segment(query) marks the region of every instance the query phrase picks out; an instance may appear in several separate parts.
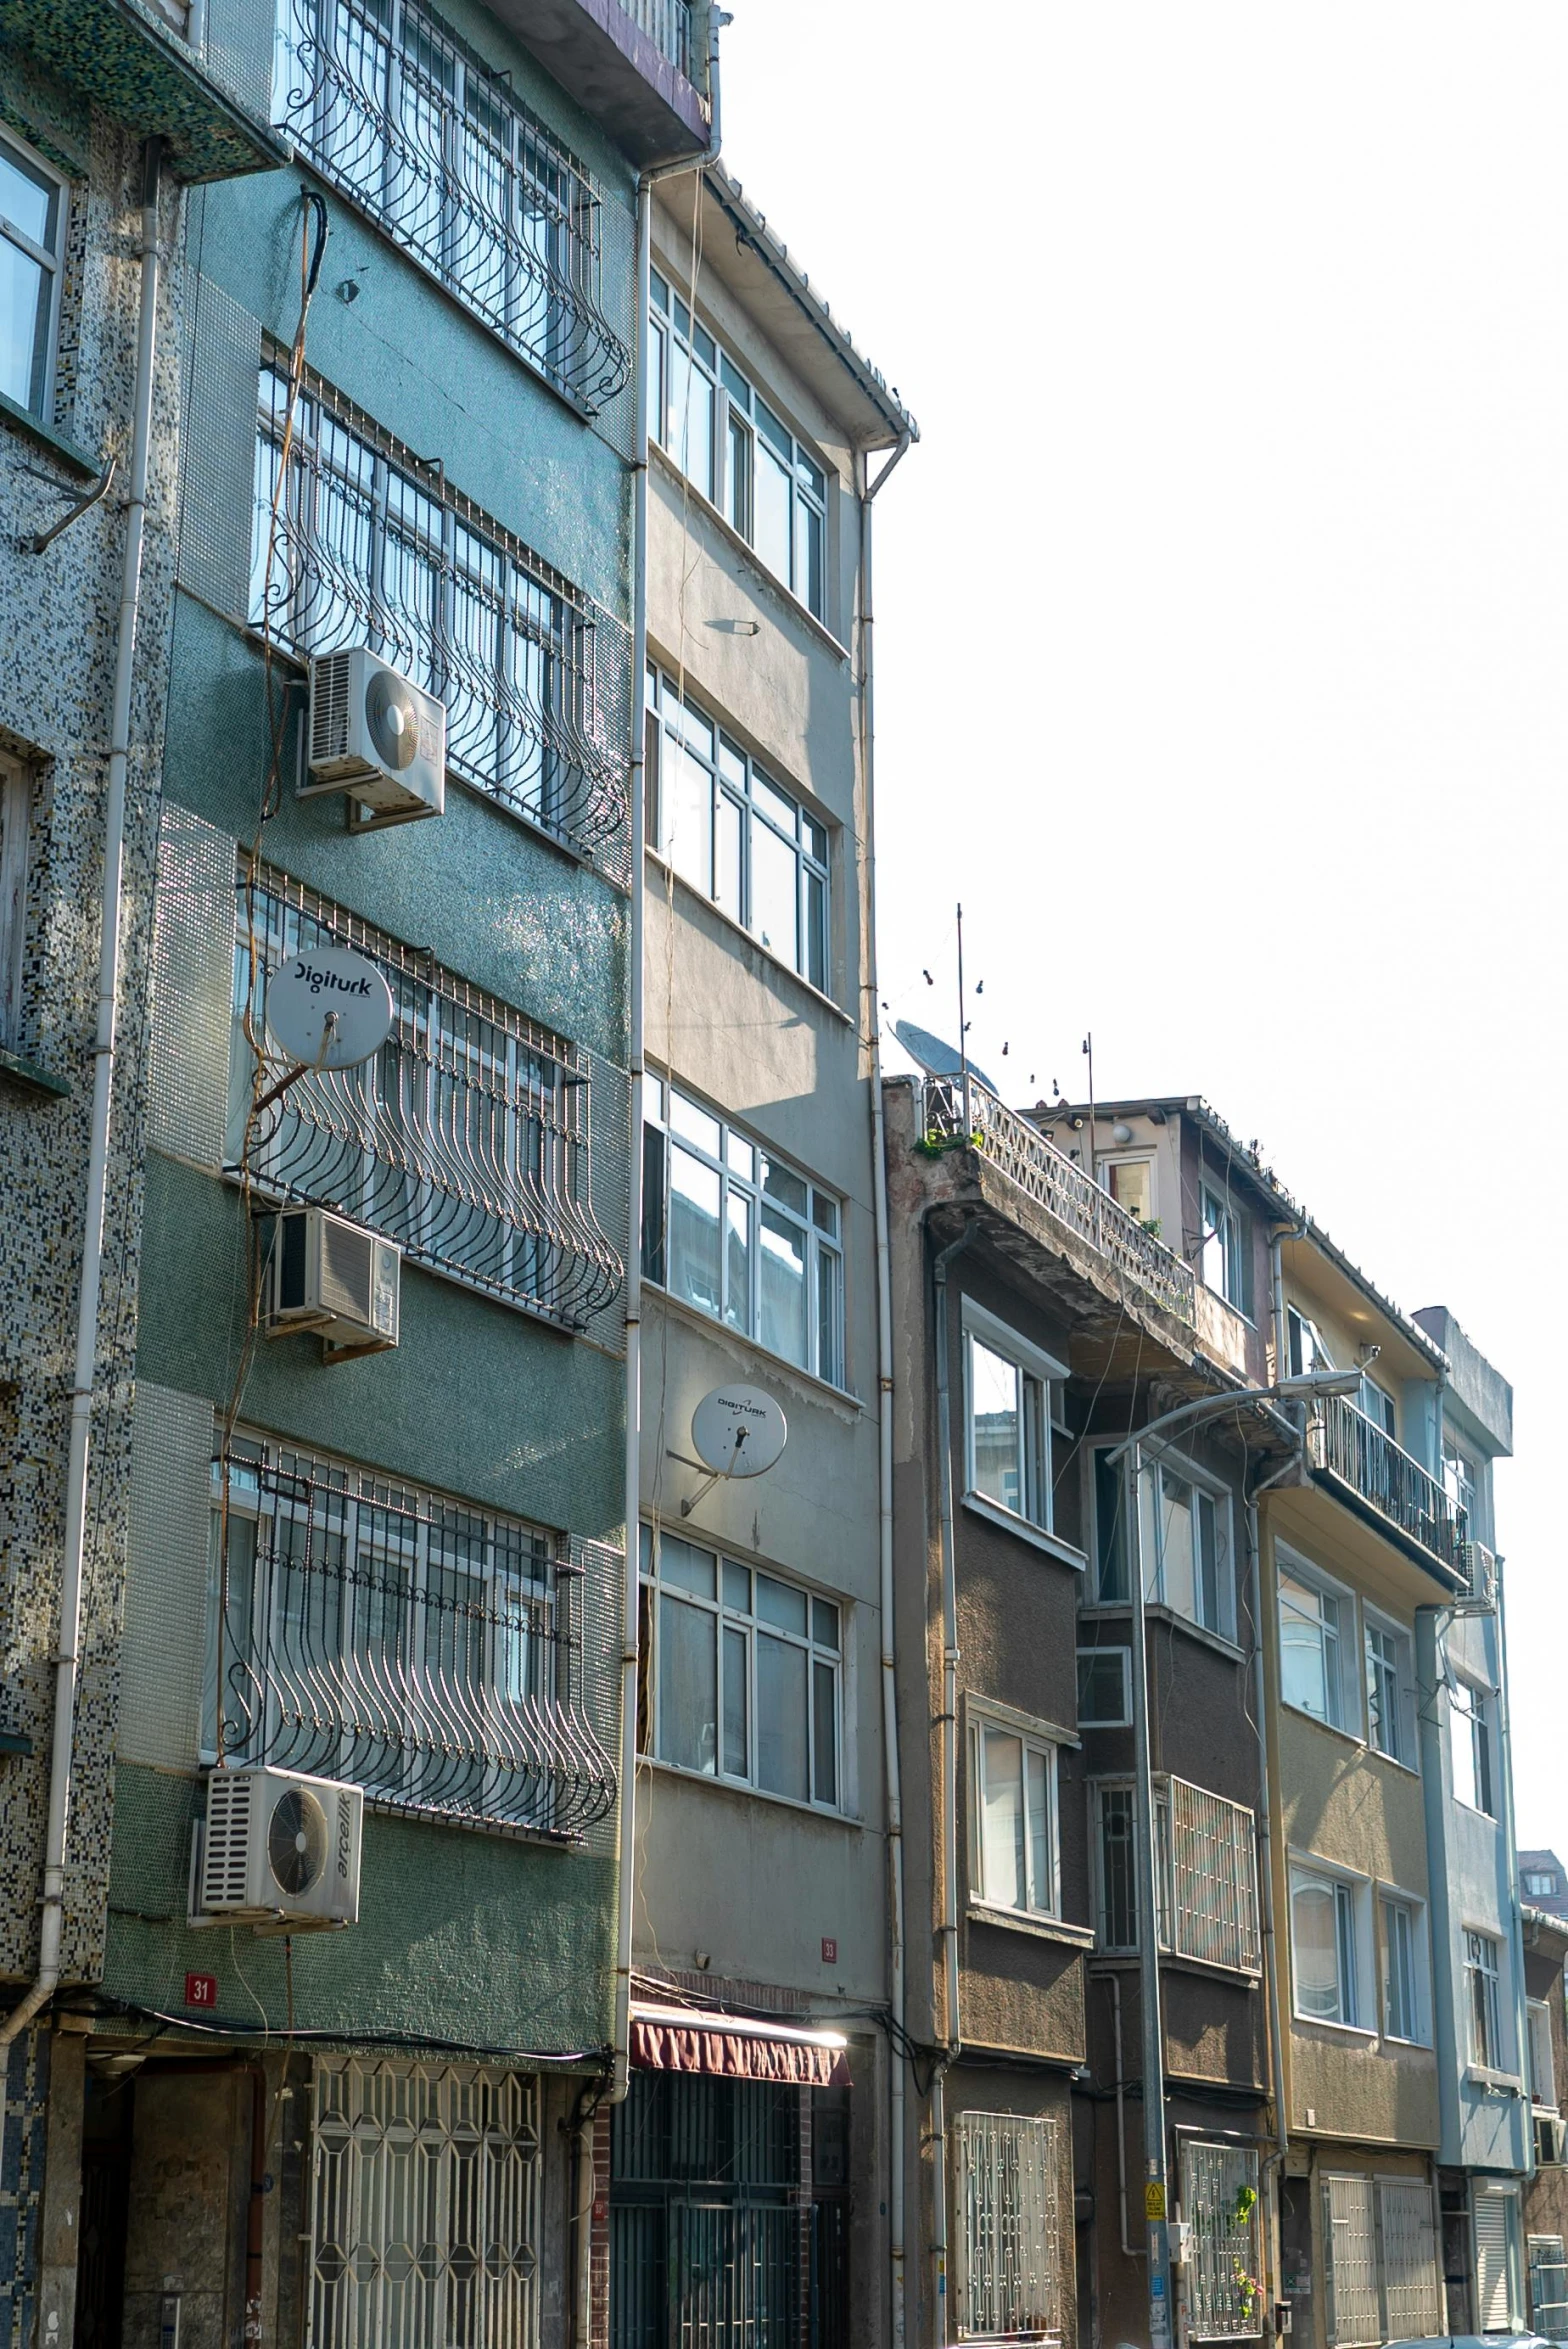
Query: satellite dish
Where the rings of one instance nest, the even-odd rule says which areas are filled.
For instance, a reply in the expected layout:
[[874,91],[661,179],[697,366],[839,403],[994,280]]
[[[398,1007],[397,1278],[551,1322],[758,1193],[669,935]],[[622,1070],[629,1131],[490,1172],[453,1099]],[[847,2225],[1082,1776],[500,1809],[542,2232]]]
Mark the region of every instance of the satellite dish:
[[[963,1057],[938,1037],[911,1022],[900,1020],[894,1022],[894,1033],[904,1048],[931,1077],[944,1080],[959,1080],[963,1072]],[[969,1074],[994,1095],[999,1090],[971,1058],[968,1064]]]
[[389,982],[377,964],[350,948],[302,949],[269,975],[266,992],[266,1023],[277,1043],[290,1059],[309,1068],[343,1071],[372,1057],[390,1033],[394,1008]]
[[697,1406],[692,1423],[692,1439],[699,1458],[715,1476],[746,1478],[766,1473],[782,1455],[788,1435],[785,1414],[775,1399],[761,1389],[746,1385],[727,1385],[709,1392]]

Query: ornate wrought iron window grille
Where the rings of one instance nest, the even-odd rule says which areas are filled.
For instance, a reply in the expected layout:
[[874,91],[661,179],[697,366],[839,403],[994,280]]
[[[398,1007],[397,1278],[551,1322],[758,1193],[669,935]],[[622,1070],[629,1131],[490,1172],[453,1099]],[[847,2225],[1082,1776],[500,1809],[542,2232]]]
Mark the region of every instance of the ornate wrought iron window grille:
[[600,199],[588,171],[513,94],[507,83],[434,12],[409,0],[281,0],[274,52],[273,120],[303,154],[520,358],[578,406],[592,414],[622,391],[630,377],[631,353],[602,307]]
[[[621,1284],[623,1262],[596,1220],[590,1193],[590,1080],[587,1054],[424,956],[270,868],[254,884],[238,881],[228,1166],[266,1198],[328,1207],[397,1241],[410,1259],[448,1278],[576,1329],[610,1303]],[[302,1075],[257,1115],[252,1108],[259,1045],[273,1081],[285,1072],[266,1036],[267,976],[302,948],[352,945],[380,965],[393,989],[394,1030],[375,1058],[353,1070]]]
[[584,1704],[580,1573],[563,1540],[526,1523],[336,1459],[241,1435],[213,1463],[214,1536],[204,1746],[215,1760],[220,1701],[225,1760],[307,1772],[359,1784],[377,1804],[411,1814],[572,1839],[605,1815],[614,1796],[614,1771]]
[[252,623],[302,659],[363,642],[447,705],[447,766],[473,787],[590,857],[612,847],[619,861],[627,815],[626,758],[611,745],[628,739],[629,643],[625,630],[440,477],[440,473],[311,372],[296,406],[286,485],[278,498],[287,408],[287,369],[271,354],[261,372],[249,613]]
[[1055,2119],[962,2111],[953,2121],[957,2191],[955,2314],[958,2339],[1026,2333],[1059,2336],[1062,2323],[1062,2247],[1059,2125]]
[[1188,2140],[1181,2146],[1180,2167],[1183,2214],[1192,2229],[1188,2271],[1189,2337],[1193,2340],[1220,2341],[1262,2337],[1263,2298],[1258,2154],[1252,2149]]

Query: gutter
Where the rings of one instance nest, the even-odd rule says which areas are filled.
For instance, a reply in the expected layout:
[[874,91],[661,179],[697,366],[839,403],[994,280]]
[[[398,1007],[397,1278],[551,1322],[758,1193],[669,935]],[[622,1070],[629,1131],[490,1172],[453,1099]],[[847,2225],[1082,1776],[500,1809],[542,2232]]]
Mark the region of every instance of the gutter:
[[143,148],[138,335],[125,535],[107,776],[93,1089],[64,1504],[65,1527],[48,1804],[42,1883],[39,1964],[35,1981],[0,2026],[0,2047],[7,2046],[51,1998],[60,1981],[76,1703],[80,1664],[82,1593],[113,1088],[116,1054],[125,813],[148,480],[159,282],[158,212],[163,146],[155,136]]

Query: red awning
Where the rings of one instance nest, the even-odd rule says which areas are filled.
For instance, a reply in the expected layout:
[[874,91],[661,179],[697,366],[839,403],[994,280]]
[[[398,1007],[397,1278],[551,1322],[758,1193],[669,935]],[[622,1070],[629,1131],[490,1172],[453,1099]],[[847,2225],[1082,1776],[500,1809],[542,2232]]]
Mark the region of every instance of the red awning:
[[633,2067],[824,2087],[850,2084],[847,2041],[842,2033],[715,2014],[700,2010],[632,2004],[630,2058]]

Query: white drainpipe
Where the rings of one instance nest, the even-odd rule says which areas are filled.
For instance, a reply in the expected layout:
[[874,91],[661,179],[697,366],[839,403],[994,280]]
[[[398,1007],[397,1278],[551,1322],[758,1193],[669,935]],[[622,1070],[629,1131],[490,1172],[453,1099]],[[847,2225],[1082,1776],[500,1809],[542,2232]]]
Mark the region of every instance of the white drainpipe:
[[161,141],[153,137],[144,146],[140,251],[141,283],[127,516],[110,729],[92,1105],[64,1511],[65,1527],[48,1810],[42,1883],[40,1953],[36,1980],[0,2026],[0,2048],[9,2044],[51,1997],[60,1980],[75,1715],[80,1659],[80,1622],[93,1399],[98,1355],[98,1330],[119,976],[124,822],[149,454],[159,281],[158,223]]

